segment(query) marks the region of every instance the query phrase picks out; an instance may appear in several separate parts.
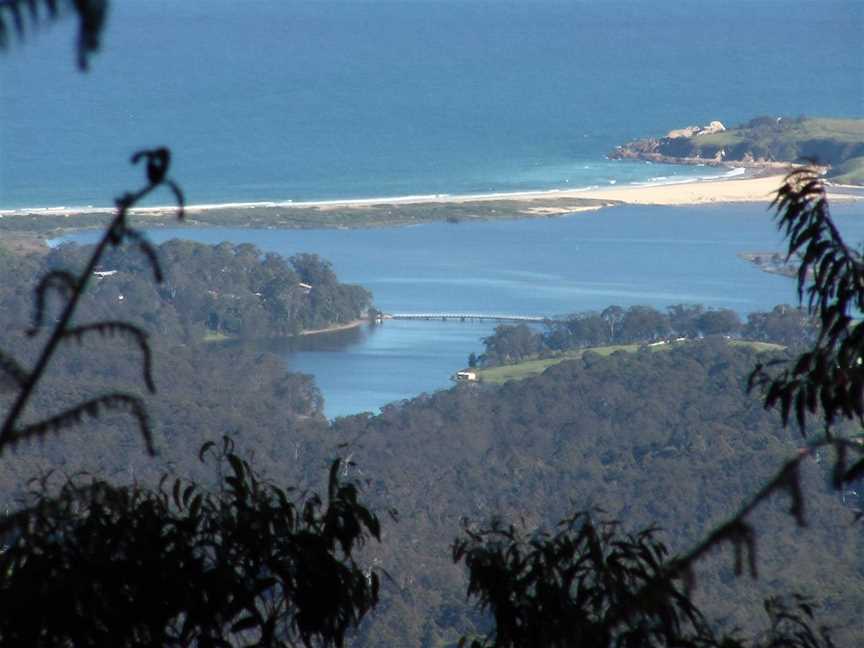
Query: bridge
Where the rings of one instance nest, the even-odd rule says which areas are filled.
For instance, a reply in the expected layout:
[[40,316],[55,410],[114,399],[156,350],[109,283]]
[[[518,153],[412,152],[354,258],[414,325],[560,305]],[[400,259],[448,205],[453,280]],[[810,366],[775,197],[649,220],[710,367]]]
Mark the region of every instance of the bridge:
[[483,322],[540,323],[556,321],[544,316],[520,315],[494,314],[464,313],[394,313],[392,314],[382,314],[381,319],[386,320],[418,320],[457,321],[466,322],[470,321]]

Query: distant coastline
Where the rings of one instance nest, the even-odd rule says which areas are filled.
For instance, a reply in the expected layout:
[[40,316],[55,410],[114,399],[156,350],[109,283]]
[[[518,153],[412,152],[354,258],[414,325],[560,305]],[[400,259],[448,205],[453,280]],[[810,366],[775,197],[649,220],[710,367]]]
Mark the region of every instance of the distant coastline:
[[[188,205],[184,222],[176,221],[176,207],[163,206],[135,208],[132,213],[132,222],[138,227],[211,227],[297,229],[345,229],[391,227],[442,221],[454,223],[472,220],[504,220],[553,217],[598,210],[623,204],[677,206],[734,203],[769,203],[785,178],[785,173],[752,172],[736,166],[724,176],[639,184],[599,186],[581,188],[461,195],[441,194],[294,202],[242,202]],[[48,238],[58,237],[72,231],[103,227],[113,210],[109,208],[48,207],[42,208],[0,210],[0,233]],[[862,200],[862,194],[843,193],[829,186],[829,199],[836,201]]]

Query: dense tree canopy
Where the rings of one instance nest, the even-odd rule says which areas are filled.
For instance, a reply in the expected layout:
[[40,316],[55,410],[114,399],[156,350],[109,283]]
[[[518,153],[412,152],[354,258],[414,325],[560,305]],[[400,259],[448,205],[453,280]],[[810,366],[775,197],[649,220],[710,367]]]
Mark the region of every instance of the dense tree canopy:
[[138,485],[118,487],[100,478],[68,480],[54,496],[41,481],[29,506],[0,522],[7,543],[0,557],[0,642],[8,646],[251,646],[342,645],[346,633],[377,603],[379,574],[356,563],[354,556],[369,538],[381,539],[378,518],[359,502],[356,486],[340,482],[338,461],[331,467],[326,500],[313,494],[299,495],[260,478],[248,463],[233,453],[233,443],[226,440],[219,470],[226,473],[212,493],[187,480],[165,478],[155,490]]
[[746,325],[742,323],[737,313],[729,309],[707,309],[701,305],[676,304],[668,307],[665,313],[645,305],[632,306],[626,309],[616,305],[611,306],[598,313],[592,312],[574,313],[559,320],[547,322],[546,329],[541,331],[524,324],[497,326],[493,335],[484,338],[485,351],[477,360],[484,366],[493,366],[522,360],[535,356],[553,355],[558,352],[606,345],[639,343],[646,344],[675,337],[694,338],[716,335],[740,337],[748,340],[763,341],[799,348],[814,338],[816,320],[802,309],[781,304],[768,312],[755,312],[748,314]]
[[[159,285],[153,284],[144,258],[122,249],[109,251],[101,262],[96,281],[86,297],[88,313],[97,318],[116,314],[119,306],[124,319],[144,325],[152,332],[179,338],[200,339],[206,331],[236,336],[261,337],[297,334],[304,329],[315,329],[348,322],[363,317],[371,303],[371,294],[361,287],[341,284],[328,262],[313,254],[299,254],[287,260],[274,253],[263,254],[254,245],[222,243],[212,246],[174,239],[158,247],[165,280]],[[90,248],[66,243],[50,251],[44,262],[45,270],[80,267]]]

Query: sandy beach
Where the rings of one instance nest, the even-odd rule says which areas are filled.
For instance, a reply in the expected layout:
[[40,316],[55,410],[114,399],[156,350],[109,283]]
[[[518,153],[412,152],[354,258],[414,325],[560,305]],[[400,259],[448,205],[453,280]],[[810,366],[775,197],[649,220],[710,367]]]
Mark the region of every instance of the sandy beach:
[[[542,191],[489,193],[457,196],[442,194],[393,198],[295,203],[286,203],[285,207],[317,207],[325,210],[387,205],[432,203],[451,204],[509,200],[528,203],[553,199],[589,199],[637,205],[687,205],[713,203],[762,202],[769,203],[785,178],[785,173],[760,177],[740,179],[714,179],[665,184],[611,186],[607,188],[561,189]],[[526,211],[538,214],[559,213],[592,209],[584,207],[564,208],[532,207],[527,204]],[[857,199],[847,194],[831,193],[829,188],[829,199],[846,201]]]
[[693,182],[665,185],[626,186],[594,190],[584,193],[585,197],[599,199],[620,201],[628,204],[647,205],[685,205],[713,203],[762,202],[769,203],[778,189],[783,183],[785,175],[779,174],[764,177],[740,179],[716,180],[704,180]]
[[[191,216],[229,212],[253,215],[268,212],[287,214],[304,211],[326,215],[339,213],[348,215],[352,212],[375,211],[423,206],[494,207],[500,205],[516,215],[527,217],[550,216],[600,209],[618,204],[671,206],[752,202],[768,204],[785,179],[784,173],[759,177],[704,179],[678,183],[616,186],[517,192],[502,192],[459,195],[439,194],[314,201],[237,202],[187,205],[186,212]],[[0,218],[7,216],[36,215],[70,217],[86,214],[110,214],[112,208],[76,207],[53,207],[0,210]],[[167,217],[177,212],[174,206],[138,207],[131,212],[140,217]],[[833,201],[851,201],[862,200],[861,196],[838,192],[828,187],[828,198]]]

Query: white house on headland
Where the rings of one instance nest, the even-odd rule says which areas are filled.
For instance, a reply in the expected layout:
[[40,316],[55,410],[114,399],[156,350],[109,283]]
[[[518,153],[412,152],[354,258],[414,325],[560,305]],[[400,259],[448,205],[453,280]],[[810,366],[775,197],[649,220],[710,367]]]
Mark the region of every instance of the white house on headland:
[[468,371],[458,371],[454,376],[455,381],[477,381],[477,376],[476,372]]

